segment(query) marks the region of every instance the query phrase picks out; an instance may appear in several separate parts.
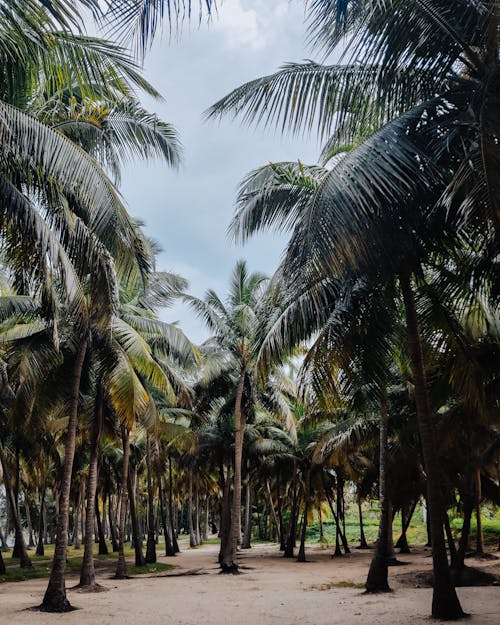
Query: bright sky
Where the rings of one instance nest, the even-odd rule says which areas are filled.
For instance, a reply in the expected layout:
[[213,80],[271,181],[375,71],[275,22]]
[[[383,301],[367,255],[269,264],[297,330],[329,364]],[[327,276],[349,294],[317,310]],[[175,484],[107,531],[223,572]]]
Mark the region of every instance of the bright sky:
[[[276,267],[286,239],[275,235],[261,235],[243,247],[234,245],[226,236],[226,230],[232,216],[237,186],[247,172],[268,162],[299,159],[306,164],[317,162],[319,147],[315,138],[285,137],[270,129],[241,127],[239,121],[226,117],[220,123],[202,121],[202,113],[213,103],[244,82],[273,72],[286,61],[300,61],[313,55],[305,47],[304,2],[300,0],[226,0],[220,6],[218,15],[210,25],[193,23],[185,29],[180,41],[169,41],[168,36],[158,37],[145,62],[146,76],[165,98],[165,103],[145,101],[146,107],[175,125],[180,133],[185,150],[185,163],[179,172],[172,172],[159,163],[137,164],[124,170],[122,189],[131,214],[146,221],[146,232],[160,243],[164,250],[159,259],[158,268],[179,273],[189,280],[191,292],[200,298],[209,287],[224,296],[235,261],[245,258],[251,271],[259,270],[271,276]],[[177,320],[191,340],[199,342],[208,336],[202,324],[185,306],[180,304],[163,315],[167,321]]]

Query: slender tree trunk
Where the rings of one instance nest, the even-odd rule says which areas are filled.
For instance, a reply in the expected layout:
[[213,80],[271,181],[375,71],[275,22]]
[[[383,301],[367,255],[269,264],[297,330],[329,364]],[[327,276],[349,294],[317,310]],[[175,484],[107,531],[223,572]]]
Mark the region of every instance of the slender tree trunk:
[[459,546],[456,557],[456,564],[452,572],[453,576],[453,580],[456,586],[460,586],[465,563],[465,559],[467,551],[469,547],[469,541],[471,525],[471,521],[474,505],[473,497],[472,493],[466,492],[462,494],[463,508],[463,514],[464,518],[459,542]]
[[201,509],[200,507],[199,488],[197,483],[195,490],[195,506],[196,504],[195,513],[195,533],[197,545],[201,545],[200,519]]
[[277,512],[279,523],[279,544],[280,542],[279,550],[284,552],[286,548],[285,528],[284,527],[282,508],[283,503],[282,502],[282,497],[280,489],[280,484],[278,480],[277,507]]
[[108,512],[110,539],[111,539],[112,549],[113,552],[119,552],[119,546],[118,541],[116,535],[116,524],[112,506],[112,496],[110,490],[108,490]]
[[[222,567],[222,563],[230,558],[231,546],[231,478],[230,476],[231,470],[229,465],[227,469],[227,476],[224,478],[224,469],[222,465],[220,468],[220,479],[223,492],[221,515],[221,520],[220,533],[221,539],[219,557],[219,563]],[[227,555],[229,551],[229,556]]]
[[270,487],[269,480],[266,480],[266,490],[268,495],[270,515],[273,521],[276,533],[277,538],[279,543],[281,539],[280,530],[280,526],[278,518],[275,509]]
[[407,531],[409,527],[418,501],[418,497],[416,497],[411,506],[408,514],[403,514],[403,507],[402,510],[402,532],[400,536],[397,541],[395,546],[400,549],[400,553],[410,553],[409,545],[407,539]]
[[[0,527],[0,550],[3,551],[9,551],[10,549],[8,547],[3,530],[2,529],[1,524]],[[7,507],[8,509],[8,504]]]
[[21,521],[19,515],[12,486],[9,469],[5,456],[2,442],[0,440],[0,460],[3,472],[3,480],[12,520],[15,532],[15,539],[19,547],[19,552],[20,566],[23,568],[32,568],[32,564],[28,554],[23,534]]
[[350,550],[346,536],[345,515],[345,498],[344,493],[345,481],[343,476],[340,477],[342,478],[338,480],[338,502],[340,502],[339,519],[342,519],[342,529],[340,535],[345,554],[349,554]]
[[6,568],[5,563],[3,557],[2,551],[0,548],[0,575],[5,575],[6,571]]
[[83,483],[79,489],[73,517],[73,524],[72,543],[75,550],[79,550],[81,546],[80,538],[79,533],[79,529],[80,515],[82,503],[82,489]]
[[[92,424],[89,471],[86,490],[86,507],[84,541],[84,553],[80,576],[79,586],[89,591],[101,589],[95,580],[95,572],[93,552],[93,543],[94,513],[98,514],[98,501],[96,496],[98,476],[99,443],[103,424],[103,390],[100,380],[98,384],[94,416]],[[99,545],[99,554],[102,548],[101,541],[102,526],[99,529],[100,521],[99,517],[97,524],[100,544]]]
[[34,542],[32,522],[31,523],[30,501],[27,493],[25,490],[25,502],[24,500],[25,506],[26,518],[28,530],[28,549],[31,549],[35,547],[35,542]]
[[306,562],[305,548],[305,544],[307,527],[309,506],[310,488],[310,469],[308,469],[305,482],[304,489],[304,510],[303,517],[299,550],[297,558],[297,562]]
[[484,554],[484,543],[482,523],[481,514],[481,501],[482,497],[481,476],[481,470],[479,466],[475,473],[475,510],[477,526],[476,543],[476,553],[480,554]]
[[171,526],[172,542],[175,553],[179,553],[180,549],[177,541],[175,523],[173,501],[173,481],[172,462],[172,458],[170,452],[168,455],[169,483],[168,498],[169,518]]
[[447,538],[450,555],[450,565],[451,569],[456,568],[457,562],[457,551],[453,537],[451,529],[448,515],[446,509],[444,512],[444,523],[445,533]]
[[245,417],[243,413],[242,401],[246,371],[244,365],[241,371],[236,393],[234,415],[235,437],[234,470],[233,495],[231,510],[231,549],[226,553],[221,565],[222,571],[226,573],[238,573],[237,554],[238,545],[241,541],[241,499],[242,465],[243,445],[245,425]]
[[362,504],[361,497],[358,492],[357,500],[359,520],[360,532],[360,542],[359,549],[367,549],[369,548],[364,531],[363,519],[362,510]]
[[424,369],[423,357],[416,308],[409,274],[401,274],[400,283],[405,307],[407,332],[409,353],[415,389],[415,396],[416,410],[425,468],[427,475],[427,500],[429,505],[434,577],[432,607],[432,617],[446,619],[458,619],[465,616],[452,582],[448,563],[443,530],[443,508],[441,500],[440,483],[440,472]]
[[209,537],[210,512],[210,498],[211,497],[207,496],[205,502],[205,516],[203,530],[202,535],[202,539],[203,541],[207,541]]
[[87,338],[80,343],[74,366],[71,393],[71,406],[65,441],[65,452],[58,513],[56,542],[50,578],[41,607],[42,611],[55,612],[65,612],[72,609],[66,596],[65,579],[68,533],[69,507],[72,472],[75,449],[80,384],[88,343]]
[[165,555],[169,557],[175,556],[176,554],[171,538],[170,533],[169,520],[167,510],[164,503],[164,498],[163,491],[161,474],[158,474],[158,482],[159,504],[160,508],[161,524],[163,529],[165,542]]
[[382,388],[381,402],[379,454],[380,459],[379,464],[379,484],[380,518],[377,544],[372,559],[366,583],[365,585],[367,592],[385,592],[390,590],[388,582],[388,562],[390,510],[388,492],[387,476],[388,458],[388,407],[387,390]]
[[292,506],[290,518],[290,526],[283,556],[286,558],[294,558],[294,551],[296,536],[298,515],[299,501],[298,492],[295,475],[296,475],[296,468],[294,462],[294,478],[292,494]]
[[[127,486],[129,479],[130,442],[130,435],[128,430],[123,423],[121,426],[121,432],[123,451],[122,471],[120,497],[119,527],[118,530],[118,560],[115,574],[115,578],[120,579],[125,579],[128,577],[127,568],[127,564],[124,551],[125,543],[125,530],[127,499]],[[111,515],[111,506],[110,513]]]
[[251,486],[250,469],[248,461],[247,463],[247,480],[245,492],[245,522],[244,535],[242,545],[242,549],[251,549],[252,516],[252,495]]
[[40,498],[40,504],[39,527],[38,538],[36,551],[36,555],[40,556],[44,556],[44,545],[43,538],[45,530],[45,522],[44,515],[46,488],[45,482],[42,487]]
[[[20,483],[20,451],[18,443],[16,441],[16,452],[15,457],[16,459],[14,477],[14,493],[15,509],[18,517],[20,521],[22,528],[22,522],[19,503]],[[14,558],[21,558],[22,547],[21,543],[19,539],[19,534],[15,531],[15,536],[13,549],[12,556]]]
[[193,478],[192,471],[193,470],[189,469],[189,482],[188,505],[188,523],[189,537],[190,547],[193,548],[197,546],[196,536],[195,536],[193,520]]
[[152,473],[151,462],[151,441],[149,432],[147,432],[147,445],[146,453],[147,475],[148,507],[148,524],[147,543],[145,561],[147,563],[156,563],[156,556],[155,525],[154,512],[154,499]]
[[132,528],[132,538],[135,556],[135,567],[142,567],[145,565],[145,561],[142,549],[142,536],[140,531],[136,509],[135,490],[132,483],[132,479],[129,470],[127,478],[127,482],[129,505],[130,517]]
[[108,548],[106,542],[106,537],[104,529],[104,521],[105,517],[104,504],[103,500],[103,514],[101,518],[101,515],[99,505],[99,499],[98,494],[96,491],[95,502],[95,515],[99,540],[98,555],[108,555],[109,553]]

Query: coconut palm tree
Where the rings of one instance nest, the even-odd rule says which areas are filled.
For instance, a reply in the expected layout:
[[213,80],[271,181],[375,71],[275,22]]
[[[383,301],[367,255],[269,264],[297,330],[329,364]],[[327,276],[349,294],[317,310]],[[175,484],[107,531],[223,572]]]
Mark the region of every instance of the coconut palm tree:
[[259,304],[267,278],[259,273],[249,273],[245,262],[241,261],[235,265],[226,304],[214,291],[209,290],[203,300],[190,296],[185,296],[186,300],[213,333],[213,343],[220,352],[216,360],[212,360],[212,370],[209,377],[214,378],[213,372],[217,370],[218,377],[224,371],[228,372],[233,385],[232,398],[234,414],[234,466],[233,495],[231,509],[230,541],[222,541],[220,562],[223,572],[234,572],[238,571],[237,558],[237,548],[240,541],[242,467],[243,444],[246,419],[247,404],[251,399],[256,351],[255,346],[259,320]]
[[[288,263],[293,259],[303,268],[306,257],[314,265],[320,263],[332,273],[350,268],[363,271],[375,264],[399,277],[408,331],[408,346],[416,390],[415,397],[429,488],[435,580],[432,615],[459,619],[463,614],[449,577],[442,534],[439,480],[414,290],[413,275],[418,274],[421,261],[431,250],[448,249],[442,235],[455,246],[464,242],[485,259],[483,274],[491,274],[492,250],[498,249],[498,215],[494,190],[494,164],[498,157],[495,95],[490,89],[498,74],[497,12],[495,2],[464,3],[458,14],[456,3],[424,0],[376,2],[310,3],[312,39],[328,53],[347,35],[352,37],[340,64],[324,67],[311,64],[287,66],[278,74],[248,83],[217,103],[209,112],[213,116],[227,112],[243,113],[247,118],[281,122],[284,128],[311,127],[317,120],[320,132],[330,135],[325,153],[331,154],[338,146],[370,136],[330,172],[315,197],[314,208],[295,231],[289,248]],[[407,208],[422,216],[432,216],[433,229],[421,221],[418,228]],[[404,235],[405,250],[396,245],[395,237],[404,231],[411,236]],[[456,225],[462,225],[459,238]]]

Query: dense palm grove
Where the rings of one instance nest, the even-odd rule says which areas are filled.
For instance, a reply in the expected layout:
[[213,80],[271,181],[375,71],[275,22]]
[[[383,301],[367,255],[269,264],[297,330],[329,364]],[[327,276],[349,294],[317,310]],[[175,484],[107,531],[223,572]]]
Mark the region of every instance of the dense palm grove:
[[[203,300],[191,296],[184,278],[157,270],[157,246],[127,212],[118,191],[121,165],[129,159],[159,158],[173,168],[181,162],[181,144],[174,128],[142,108],[139,94],[161,97],[141,75],[140,63],[162,17],[175,27],[194,11],[203,18],[215,8],[212,2],[15,1],[0,1],[0,190],[1,284],[0,309],[1,375],[0,454],[3,488],[0,492],[0,573],[4,573],[8,538],[21,568],[32,568],[29,548],[42,555],[48,542],[56,545],[42,610],[67,611],[66,580],[67,543],[82,549],[81,588],[97,591],[93,554],[94,535],[101,554],[116,550],[116,578],[127,578],[126,541],[133,540],[136,566],[156,561],[157,539],[161,534],[167,556],[175,556],[181,529],[195,547],[215,528],[220,536],[219,562],[222,572],[238,572],[238,550],[250,547],[257,524],[260,537],[278,542],[285,557],[305,561],[308,522],[326,517],[335,521],[336,555],[350,551],[345,528],[345,502],[372,499],[380,499],[380,529],[365,587],[370,592],[389,590],[388,564],[394,557],[392,519],[399,513],[403,530],[396,545],[407,551],[406,531],[418,503],[426,502],[434,575],[432,616],[458,620],[464,613],[455,592],[464,570],[474,514],[477,520],[477,552],[482,553],[481,506],[500,506],[499,321],[500,127],[500,2],[491,0],[311,0],[305,5],[309,37],[314,49],[337,64],[289,63],[276,73],[240,86],[209,109],[209,118],[229,114],[289,131],[317,131],[325,144],[318,164],[274,163],[251,172],[241,184],[230,232],[240,242],[266,228],[290,233],[282,264],[270,278],[253,272],[242,260],[234,269],[227,296],[208,290]],[[158,315],[177,298],[188,302],[211,336],[199,346]],[[109,39],[87,36],[83,16],[94,18]],[[463,518],[457,545],[448,518],[452,512]],[[367,547],[361,523],[361,547]]]

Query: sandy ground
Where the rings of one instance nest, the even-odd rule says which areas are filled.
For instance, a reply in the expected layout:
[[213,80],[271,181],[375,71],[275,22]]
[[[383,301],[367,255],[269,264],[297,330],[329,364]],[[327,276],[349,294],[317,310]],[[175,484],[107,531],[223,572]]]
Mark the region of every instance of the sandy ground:
[[[332,560],[329,551],[318,548],[309,548],[309,562],[301,564],[281,558],[274,546],[257,546],[241,554],[242,574],[235,576],[219,575],[216,564],[217,546],[209,545],[193,550],[185,550],[174,559],[159,558],[176,565],[176,569],[157,577],[141,577],[118,582],[109,578],[109,572],[100,573],[99,581],[110,591],[91,595],[70,591],[69,599],[79,609],[67,614],[45,614],[28,609],[40,603],[47,581],[41,579],[0,585],[0,625],[50,625],[62,623],[66,625],[156,625],[319,625],[416,625],[437,622],[429,620],[431,593],[429,589],[409,587],[398,582],[398,576],[431,567],[430,552],[422,548],[410,556],[399,557],[408,564],[390,569],[390,582],[395,592],[381,595],[365,595],[360,588],[333,588],[328,586],[339,582],[364,583],[371,553],[354,550],[353,555]],[[476,625],[500,625],[500,586],[458,589],[463,608],[473,616],[466,622]],[[485,566],[492,572],[500,573],[500,558],[493,562],[467,561],[471,565]],[[198,569],[198,575],[178,575]],[[69,578],[68,587],[77,581]]]

